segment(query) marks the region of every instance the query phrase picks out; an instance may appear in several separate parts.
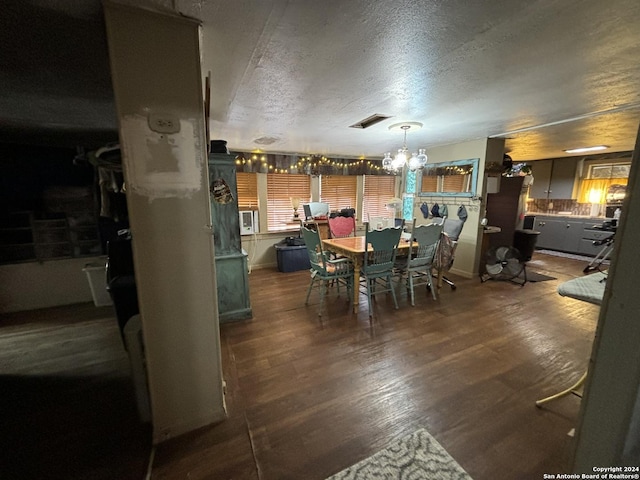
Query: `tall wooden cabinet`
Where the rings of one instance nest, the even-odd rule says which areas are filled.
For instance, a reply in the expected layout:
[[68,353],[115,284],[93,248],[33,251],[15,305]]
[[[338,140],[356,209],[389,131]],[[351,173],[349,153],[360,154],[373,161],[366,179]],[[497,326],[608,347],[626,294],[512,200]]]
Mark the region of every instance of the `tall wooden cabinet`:
[[235,161],[232,155],[220,153],[212,153],[209,157],[209,178],[212,224],[215,252],[215,262],[217,286],[219,317],[221,323],[251,318],[252,314],[249,291],[247,253],[242,249],[240,232]]

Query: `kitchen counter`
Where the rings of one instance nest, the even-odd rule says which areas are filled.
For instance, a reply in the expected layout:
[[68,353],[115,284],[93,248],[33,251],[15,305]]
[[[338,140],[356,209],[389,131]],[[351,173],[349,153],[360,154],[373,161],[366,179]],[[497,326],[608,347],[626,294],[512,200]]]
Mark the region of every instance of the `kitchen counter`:
[[606,219],[601,217],[574,215],[548,214],[530,214],[525,215],[525,227],[540,232],[536,244],[536,248],[555,250],[578,254],[596,255],[602,247],[593,243],[613,235],[613,232],[606,232],[600,231],[593,227],[601,226]]
[[580,215],[553,213],[531,212],[527,212],[524,216],[547,217],[554,217],[570,219],[581,219],[594,220],[595,222],[604,221],[607,219],[604,216],[596,217],[588,215]]

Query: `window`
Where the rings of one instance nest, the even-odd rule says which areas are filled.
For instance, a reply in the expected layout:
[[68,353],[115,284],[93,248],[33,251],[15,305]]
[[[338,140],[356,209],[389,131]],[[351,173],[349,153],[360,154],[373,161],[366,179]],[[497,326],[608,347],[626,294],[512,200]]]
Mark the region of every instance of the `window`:
[[618,163],[620,164],[596,165],[592,165],[589,170],[588,178],[593,179],[625,178],[628,178],[630,169],[630,163]]
[[267,207],[268,231],[276,231],[286,229],[292,223],[293,213],[292,198],[299,198],[301,204],[309,202],[310,198],[310,176],[302,174],[267,174]]
[[630,163],[617,163],[615,164],[594,164],[589,167],[587,178],[583,179],[580,184],[580,188],[578,196],[578,203],[583,203],[600,204],[621,202],[625,195],[630,167]]
[[320,195],[321,201],[329,204],[330,210],[339,210],[343,208],[355,208],[357,200],[357,176],[353,175],[332,175],[328,176],[324,175],[321,178]]
[[364,189],[362,221],[366,221],[371,217],[387,217],[390,213],[386,206],[390,199],[395,196],[395,176],[386,176],[364,175]]
[[237,184],[238,206],[239,210],[258,210],[257,178],[257,173],[249,173],[237,172]]

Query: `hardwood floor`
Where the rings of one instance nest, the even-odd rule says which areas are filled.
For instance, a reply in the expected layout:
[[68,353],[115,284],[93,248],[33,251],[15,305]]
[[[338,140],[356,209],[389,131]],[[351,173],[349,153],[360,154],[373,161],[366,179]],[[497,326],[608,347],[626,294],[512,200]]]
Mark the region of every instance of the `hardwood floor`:
[[[254,270],[249,276],[254,319],[221,325],[223,370],[227,386],[228,420],[157,445],[151,478],[155,479],[323,479],[385,447],[391,441],[424,426],[475,479],[541,479],[544,473],[568,473],[573,438],[566,435],[577,421],[580,399],[571,396],[552,402],[543,409],[535,408],[535,400],[566,387],[583,373],[590,353],[598,311],[596,306],[558,296],[556,289],[559,282],[583,275],[584,262],[535,253],[527,268],[559,279],[519,286],[512,283],[450,277],[458,284],[455,292],[444,285],[438,302],[426,294],[416,295],[416,307],[411,307],[404,291],[399,298],[400,309],[394,310],[391,298],[378,297],[372,323],[368,318],[366,295],[361,295],[358,315],[352,314],[345,295],[328,303],[326,314],[319,321],[316,304],[304,307],[309,271],[282,273],[272,270]],[[3,455],[22,468],[22,475],[0,474],[0,478],[142,479],[148,458],[149,430],[132,420],[136,415],[126,362],[112,310],[88,305],[0,316],[0,357],[2,398]]]
[[580,376],[587,365],[597,318],[598,307],[558,296],[556,289],[560,282],[583,274],[584,262],[536,254],[527,268],[559,279],[519,286],[512,283],[456,278],[457,291],[444,287],[437,303],[429,296],[420,294],[413,309],[403,294],[399,310],[393,309],[391,298],[380,297],[370,324],[364,295],[357,316],[349,312],[346,296],[330,303],[327,314],[319,321],[316,306],[303,306],[309,272],[282,273],[262,270],[250,274],[253,320],[221,326],[229,419],[218,426],[204,428],[158,446],[153,467],[153,479],[322,479],[384,448],[390,441],[424,426],[475,479],[540,479],[544,473],[568,472],[572,440],[567,434],[575,425],[580,399],[572,396],[553,402],[543,409],[535,408],[535,400],[567,386]]

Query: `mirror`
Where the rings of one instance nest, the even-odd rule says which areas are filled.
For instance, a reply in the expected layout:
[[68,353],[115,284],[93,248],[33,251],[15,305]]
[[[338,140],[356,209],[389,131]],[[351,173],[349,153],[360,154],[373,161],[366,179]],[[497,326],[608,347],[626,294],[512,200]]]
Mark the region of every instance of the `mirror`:
[[471,159],[428,164],[422,170],[420,178],[420,184],[417,190],[419,196],[442,196],[465,197],[475,197],[479,164],[479,158]]

